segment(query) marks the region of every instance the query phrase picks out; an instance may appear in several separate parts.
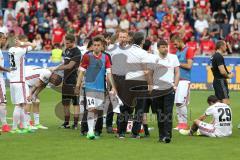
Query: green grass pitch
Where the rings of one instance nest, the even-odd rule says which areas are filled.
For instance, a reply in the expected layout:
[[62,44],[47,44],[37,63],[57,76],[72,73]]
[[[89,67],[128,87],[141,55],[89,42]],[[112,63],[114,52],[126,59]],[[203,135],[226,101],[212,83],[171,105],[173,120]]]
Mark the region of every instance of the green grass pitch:
[[[59,129],[58,126],[63,122],[55,116],[54,107],[61,100],[61,95],[53,90],[47,89],[40,95],[41,103],[41,122],[50,128],[47,130],[39,130],[35,133],[22,135],[16,134],[2,134],[0,137],[0,160],[38,160],[42,159],[47,160],[73,160],[77,159],[88,160],[114,160],[118,159],[125,160],[156,160],[158,159],[163,160],[167,159],[172,160],[223,160],[238,160],[240,155],[239,151],[240,145],[240,130],[236,128],[239,122],[240,124],[240,113],[239,92],[231,92],[231,105],[233,113],[233,135],[228,138],[220,138],[194,137],[182,136],[177,132],[173,130],[173,136],[172,143],[169,144],[157,143],[158,137],[156,122],[150,122],[150,126],[156,128],[150,132],[151,136],[150,138],[137,140],[128,138],[121,140],[114,137],[114,135],[105,133],[105,129],[100,139],[96,140],[88,140],[84,137],[80,136],[80,131]],[[211,91],[191,91],[191,98],[190,106],[191,110],[191,121],[204,112],[207,106],[206,101],[207,96],[214,93]],[[8,92],[8,116],[12,116],[13,105],[10,105],[9,90]],[[176,123],[176,118],[174,121],[174,127]]]

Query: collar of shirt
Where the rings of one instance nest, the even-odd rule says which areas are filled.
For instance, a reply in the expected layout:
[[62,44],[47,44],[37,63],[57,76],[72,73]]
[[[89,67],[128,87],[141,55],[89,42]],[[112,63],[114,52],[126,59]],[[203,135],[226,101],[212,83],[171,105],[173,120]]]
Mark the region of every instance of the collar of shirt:
[[138,45],[134,44],[132,45],[135,46],[139,48],[142,48]]
[[101,53],[97,55],[93,53],[93,56],[98,59],[100,59],[101,58],[103,53],[101,51]]
[[168,59],[168,57],[169,53],[167,53],[165,57],[162,58],[159,54],[159,58],[162,60],[164,60]]

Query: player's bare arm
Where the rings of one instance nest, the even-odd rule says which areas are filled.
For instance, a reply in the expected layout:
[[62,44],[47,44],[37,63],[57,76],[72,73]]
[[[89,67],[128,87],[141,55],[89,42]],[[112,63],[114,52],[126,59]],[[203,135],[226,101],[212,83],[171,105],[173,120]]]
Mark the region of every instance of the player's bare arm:
[[38,97],[38,95],[46,86],[47,85],[40,80],[38,80],[35,85],[31,87],[30,94],[28,98],[28,100],[32,100],[33,98]]
[[112,90],[114,94],[117,94],[117,92],[114,80],[111,73],[112,72],[108,73],[107,72],[107,76],[110,83],[112,87]]
[[62,64],[55,68],[49,70],[53,71],[64,70],[72,69],[75,65],[77,63],[74,61],[70,61],[69,63],[65,65],[63,64]]
[[194,122],[192,126],[191,127],[189,134],[189,136],[193,136],[196,131],[197,131],[199,127],[198,127],[201,121],[204,121],[207,117],[206,113],[205,115],[204,113],[203,115],[201,115],[198,119],[194,120]]
[[34,49],[37,47],[36,43],[27,42],[21,41],[16,39],[15,43],[17,47],[18,46],[22,47],[31,46],[33,50]]
[[175,67],[174,70],[174,88],[175,90],[178,85],[180,77],[180,71],[179,67]]
[[221,74],[225,77],[230,79],[234,77],[234,73],[230,72],[232,73],[228,73],[225,68],[224,65],[219,65],[218,67]]
[[0,67],[0,71],[6,72],[10,72],[10,69],[2,67],[1,65]]
[[186,69],[190,70],[192,68],[193,60],[191,59],[187,59],[187,63],[180,63],[180,67]]
[[33,99],[37,99],[37,98],[39,94],[46,86],[46,84],[43,85],[42,84],[39,88],[38,86],[32,96]]
[[80,70],[80,72],[79,72],[76,85],[75,89],[74,93],[75,91],[75,94],[80,94],[80,90],[82,85],[82,81],[85,74],[85,71]]
[[203,121],[208,117],[206,116],[208,115],[205,114],[201,115],[198,119],[198,120]]
[[152,70],[146,70],[148,71],[144,71],[146,80],[148,85],[148,91],[151,93],[153,89],[153,75],[154,71]]

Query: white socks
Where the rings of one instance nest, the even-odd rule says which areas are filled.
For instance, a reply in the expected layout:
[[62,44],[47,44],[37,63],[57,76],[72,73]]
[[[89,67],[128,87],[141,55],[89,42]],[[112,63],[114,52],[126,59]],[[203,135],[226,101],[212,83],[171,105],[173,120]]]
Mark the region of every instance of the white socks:
[[34,119],[34,125],[39,125],[40,124],[39,120],[40,118],[39,113],[33,113]]
[[13,124],[12,129],[14,130],[18,128],[18,124],[21,123],[22,123],[23,127],[23,128],[27,128],[27,121],[26,121],[27,119],[23,107],[17,106],[15,106],[13,114]]
[[19,106],[15,106],[13,114],[13,124],[12,128],[13,130],[17,129],[18,125],[18,123],[20,123],[21,109],[23,109]]
[[6,125],[7,123],[6,116],[7,112],[6,109],[6,105],[0,105],[0,120],[2,123],[2,125]]
[[25,119],[27,126],[30,126],[30,121],[31,119],[30,112],[25,112]]
[[95,123],[95,113],[93,112],[88,112],[87,120],[88,128],[88,133],[94,133]]
[[22,123],[23,127],[23,128],[27,128],[28,126],[27,122],[28,120],[28,115],[27,117],[23,107],[21,107],[20,114],[20,122]]
[[187,121],[187,106],[185,105],[180,105],[182,106],[177,106],[176,109],[177,113],[178,123],[185,123],[186,125]]

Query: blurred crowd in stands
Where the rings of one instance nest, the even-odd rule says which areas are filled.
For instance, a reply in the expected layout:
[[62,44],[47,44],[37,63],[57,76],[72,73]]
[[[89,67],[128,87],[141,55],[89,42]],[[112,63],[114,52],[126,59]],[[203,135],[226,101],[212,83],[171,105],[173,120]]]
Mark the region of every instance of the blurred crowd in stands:
[[220,39],[226,40],[228,45],[228,54],[235,54],[240,53],[240,0],[3,0],[0,5],[0,32],[7,33],[6,45],[1,47],[6,50],[13,45],[15,37],[22,34],[27,35],[30,41],[35,41],[38,45],[37,50],[51,51],[55,43],[62,46],[65,33],[71,33],[75,35],[77,40],[77,44],[81,46],[86,38],[90,38],[96,35],[106,32],[110,33],[114,36],[120,29],[125,29],[131,31],[140,31],[145,33],[147,39],[151,40],[153,44],[160,38],[167,40],[170,45],[170,52],[174,53],[175,49],[171,44],[170,40],[173,35],[178,35],[182,37],[188,46],[195,50],[195,54],[210,55],[215,51],[215,42]]

